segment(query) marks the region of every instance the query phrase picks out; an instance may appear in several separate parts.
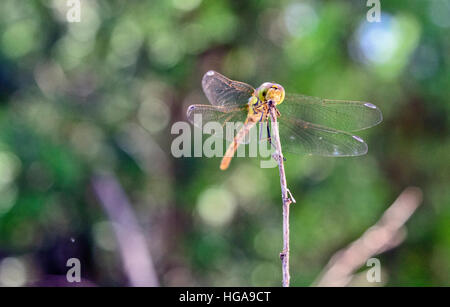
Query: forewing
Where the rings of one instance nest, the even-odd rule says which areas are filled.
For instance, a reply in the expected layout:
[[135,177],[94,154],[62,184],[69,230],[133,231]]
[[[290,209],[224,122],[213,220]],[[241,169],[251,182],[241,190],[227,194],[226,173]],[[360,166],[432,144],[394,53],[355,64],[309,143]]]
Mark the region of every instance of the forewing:
[[378,124],[382,121],[382,114],[379,108],[372,104],[367,102],[339,100],[322,99],[317,97],[313,97],[297,94],[287,94],[284,102],[277,106],[282,115],[281,120],[284,115],[301,120],[322,126],[345,131],[356,131],[368,128]]
[[203,91],[212,105],[217,106],[225,106],[244,105],[248,103],[249,99],[255,91],[253,87],[245,83],[231,80],[217,72],[211,70],[206,73],[203,77],[202,82]]
[[350,133],[314,124],[301,120],[282,116],[279,119],[279,126],[281,146],[283,151],[299,154],[309,154],[338,157],[363,155],[367,153],[367,144],[361,138]]

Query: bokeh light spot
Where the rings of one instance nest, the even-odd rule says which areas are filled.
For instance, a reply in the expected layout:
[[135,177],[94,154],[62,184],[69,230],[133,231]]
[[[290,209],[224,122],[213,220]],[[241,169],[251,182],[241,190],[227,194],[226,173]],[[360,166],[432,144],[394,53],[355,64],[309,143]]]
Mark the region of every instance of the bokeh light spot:
[[305,2],[299,3],[294,3],[286,7],[284,14],[284,22],[287,30],[290,35],[297,37],[301,37],[313,31],[316,27],[318,23],[318,17],[316,12],[314,8],[309,4]]
[[429,16],[433,23],[438,26],[443,28],[447,28],[450,27],[450,2],[447,0],[432,0],[428,2],[429,4]]
[[39,27],[31,20],[25,20],[16,23],[8,27],[2,35],[1,46],[6,56],[13,58],[17,58],[21,57],[25,55],[35,48],[39,41],[36,37],[36,29]]
[[201,4],[202,0],[172,0],[172,3],[175,8],[185,11],[190,11],[196,8]]
[[3,186],[12,182],[21,169],[21,164],[20,160],[17,156],[12,153],[4,151],[0,151],[0,186]]
[[93,228],[94,239],[96,244],[102,249],[108,251],[113,251],[116,249],[117,245],[116,238],[113,231],[113,224],[110,222],[106,221],[102,221],[96,223]]
[[197,210],[200,216],[204,222],[212,226],[223,226],[229,223],[232,219],[235,211],[236,205],[233,195],[226,190],[221,188],[211,188],[206,190],[201,194],[197,203]]
[[24,263],[20,260],[14,257],[8,257],[3,259],[0,265],[0,283],[2,286],[13,287],[25,286],[27,279],[26,269]]
[[139,121],[142,126],[150,132],[156,132],[160,131],[166,127],[170,119],[170,113],[169,109],[166,104],[162,101],[156,98],[149,98],[142,103],[139,109],[138,116]]

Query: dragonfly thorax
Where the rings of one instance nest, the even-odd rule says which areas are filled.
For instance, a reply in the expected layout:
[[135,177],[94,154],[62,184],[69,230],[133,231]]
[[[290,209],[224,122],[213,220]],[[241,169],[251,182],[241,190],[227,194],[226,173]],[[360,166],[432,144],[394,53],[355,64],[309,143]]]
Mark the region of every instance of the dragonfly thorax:
[[281,104],[283,102],[285,95],[285,91],[283,87],[279,84],[267,82],[264,82],[257,90],[258,97],[261,101],[265,102],[269,102],[270,101],[275,105]]

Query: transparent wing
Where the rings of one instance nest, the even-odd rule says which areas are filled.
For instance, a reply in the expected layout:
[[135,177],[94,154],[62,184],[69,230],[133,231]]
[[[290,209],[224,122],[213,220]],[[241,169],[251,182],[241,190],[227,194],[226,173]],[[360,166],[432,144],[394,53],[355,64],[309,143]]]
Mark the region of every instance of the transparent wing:
[[312,154],[324,156],[342,157],[345,156],[357,156],[366,154],[368,149],[366,144],[361,138],[350,133],[314,124],[302,120],[281,116],[279,122],[280,139],[283,152],[290,152],[298,154]]
[[[187,114],[188,120],[195,126],[202,130],[206,123],[211,123],[210,129],[203,129],[217,137],[225,139],[232,142],[235,134],[239,131],[246,119],[248,113],[247,110],[247,106],[240,106],[228,107],[195,104],[188,107]],[[242,143],[249,142],[246,138]]]
[[333,128],[338,130],[351,131],[356,131],[368,128],[378,124],[382,121],[382,114],[379,108],[372,104],[367,102],[323,99],[317,97],[313,97],[297,94],[287,94],[284,102],[277,107],[281,113],[280,122],[284,115],[302,120],[322,126]]
[[227,106],[242,105],[247,104],[249,99],[255,91],[253,87],[245,83],[231,80],[224,76],[216,72],[211,70],[206,73],[203,77],[202,82],[203,91],[212,105],[217,106]]

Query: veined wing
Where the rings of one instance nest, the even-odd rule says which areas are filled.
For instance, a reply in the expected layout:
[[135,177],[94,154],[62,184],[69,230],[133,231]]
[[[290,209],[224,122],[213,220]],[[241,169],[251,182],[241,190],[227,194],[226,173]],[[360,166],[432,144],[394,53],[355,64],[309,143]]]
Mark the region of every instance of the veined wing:
[[322,126],[345,131],[356,131],[368,128],[378,124],[382,121],[382,114],[379,108],[372,104],[367,102],[325,99],[297,94],[287,94],[284,102],[277,107],[280,111],[282,116],[280,119],[285,115]]
[[[233,141],[235,135],[241,126],[246,120],[248,112],[247,110],[247,106],[216,106],[195,104],[190,106],[187,111],[187,119],[195,126],[202,129],[205,124],[211,122],[217,122],[217,128],[221,127],[221,130],[210,132],[215,136],[225,139],[229,141]],[[231,131],[227,131],[226,122],[232,123],[236,129],[232,129]],[[249,140],[244,140],[243,143],[244,143]]]
[[281,145],[283,151],[301,154],[312,154],[324,156],[342,157],[345,156],[357,156],[366,154],[368,149],[367,145],[361,138],[350,133],[314,124],[298,119],[281,116],[279,122],[279,128]]
[[226,106],[243,105],[247,104],[249,99],[255,91],[253,87],[245,83],[231,80],[217,72],[210,70],[203,76],[202,83],[203,90],[208,99],[212,105],[217,106]]

